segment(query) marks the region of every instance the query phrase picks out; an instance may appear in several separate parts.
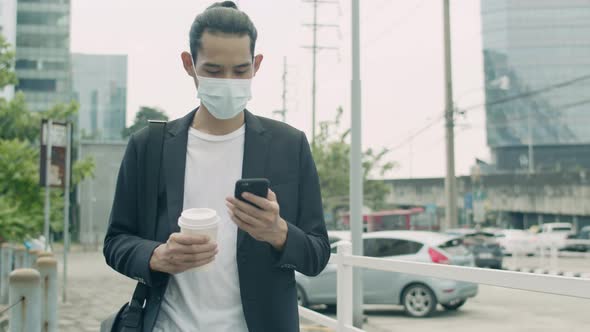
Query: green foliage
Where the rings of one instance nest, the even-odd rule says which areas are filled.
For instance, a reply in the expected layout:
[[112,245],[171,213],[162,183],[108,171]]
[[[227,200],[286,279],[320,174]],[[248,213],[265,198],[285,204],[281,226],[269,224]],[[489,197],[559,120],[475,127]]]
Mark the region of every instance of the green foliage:
[[144,127],[148,126],[148,120],[161,120],[168,121],[168,117],[164,111],[156,108],[142,106],[136,114],[134,122],[132,126],[123,130],[122,137],[126,138]]
[[[39,185],[39,139],[42,119],[47,118],[63,122],[74,119],[78,109],[78,104],[74,102],[67,104],[59,104],[44,112],[35,113],[28,110],[23,93],[17,93],[13,99],[8,101],[0,97],[0,242],[7,241],[19,241],[31,237],[36,237],[43,232],[45,192]],[[16,77],[11,67],[14,54],[0,35],[0,88],[10,84],[16,84]],[[52,189],[50,197],[51,203],[50,217],[52,230],[59,233],[62,229],[64,204],[63,189]],[[74,185],[84,178],[92,175],[94,168],[94,162],[91,157],[77,162],[72,165],[73,170],[72,181]]]
[[[336,215],[338,211],[347,211],[349,207],[349,194],[350,186],[349,179],[350,165],[350,157],[349,130],[342,131],[340,127],[343,110],[339,107],[337,115],[334,121],[320,123],[320,130],[312,145],[312,152],[319,176],[324,202],[324,210]],[[386,198],[390,191],[390,186],[380,181],[371,181],[370,176],[383,176],[394,168],[395,164],[391,162],[383,162],[389,150],[383,149],[376,152],[372,148],[363,152],[363,167],[364,205],[374,210],[384,209]]]
[[17,84],[17,79],[16,74],[12,70],[13,62],[15,53],[10,46],[6,41],[4,37],[0,35],[0,89],[5,87],[9,85],[13,85]]

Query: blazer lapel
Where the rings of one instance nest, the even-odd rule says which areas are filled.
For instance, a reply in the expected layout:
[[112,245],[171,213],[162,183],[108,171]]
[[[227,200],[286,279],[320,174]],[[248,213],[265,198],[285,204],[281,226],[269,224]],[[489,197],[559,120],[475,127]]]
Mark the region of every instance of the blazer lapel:
[[177,224],[177,220],[182,211],[184,199],[184,187],[188,132],[194,117],[196,110],[194,110],[169,127],[167,137],[164,143],[163,159],[164,173],[165,171],[167,206],[169,226],[170,233],[179,232],[179,228]]
[[[243,159],[242,174],[242,178],[262,178],[266,177],[266,169],[269,146],[270,138],[270,134],[263,128],[262,124],[258,118],[246,110],[245,113],[245,122],[246,128]],[[238,229],[237,248],[239,248],[243,242],[246,235],[245,231]]]

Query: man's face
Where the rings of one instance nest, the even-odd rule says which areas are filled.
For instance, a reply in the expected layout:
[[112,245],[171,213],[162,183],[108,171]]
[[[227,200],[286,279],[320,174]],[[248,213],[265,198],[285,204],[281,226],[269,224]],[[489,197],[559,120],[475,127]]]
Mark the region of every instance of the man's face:
[[[248,35],[241,36],[230,34],[217,33],[213,34],[206,32],[202,34],[201,43],[201,47],[198,51],[195,67],[196,73],[199,76],[215,78],[242,79],[248,79],[253,77],[257,71],[262,60],[262,55],[258,55],[253,59],[250,49],[250,39]],[[186,52],[182,54],[183,64],[185,69],[189,75],[194,77],[192,58],[190,54]]]

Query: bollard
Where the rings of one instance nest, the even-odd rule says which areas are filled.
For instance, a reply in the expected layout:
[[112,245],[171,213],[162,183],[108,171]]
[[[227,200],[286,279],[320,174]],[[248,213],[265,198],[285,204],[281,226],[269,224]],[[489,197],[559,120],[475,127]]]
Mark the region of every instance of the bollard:
[[40,251],[42,252],[39,252],[37,256],[38,256],[38,260],[39,258],[48,257],[54,257],[53,253],[44,251]]
[[32,249],[34,250],[29,250],[30,268],[37,269],[37,259],[39,258],[38,256],[41,251],[36,249]]
[[8,304],[8,287],[9,275],[12,270],[13,258],[13,247],[7,243],[3,243],[0,249],[1,253],[0,254],[0,304]]
[[25,264],[25,256],[26,248],[22,245],[17,245],[14,250],[14,264],[13,268],[14,270],[24,268]]
[[57,331],[57,307],[58,303],[57,296],[58,298],[57,281],[57,260],[52,257],[42,257],[37,260],[36,264],[40,273],[41,279],[41,313],[42,331],[47,332],[52,332]]
[[31,332],[41,332],[41,289],[40,276],[39,272],[33,269],[18,269],[11,273],[9,279],[10,286],[9,297],[9,305],[19,303],[12,308],[9,323],[9,331],[14,332],[20,332],[24,331]]

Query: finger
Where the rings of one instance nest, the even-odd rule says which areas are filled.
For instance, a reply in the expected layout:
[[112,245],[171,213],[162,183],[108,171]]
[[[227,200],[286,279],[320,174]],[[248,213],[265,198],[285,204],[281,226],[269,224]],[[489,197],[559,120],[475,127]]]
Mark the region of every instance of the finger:
[[277,197],[275,193],[270,189],[269,188],[267,199],[272,202],[277,202]]
[[239,200],[235,198],[230,198],[230,200],[226,202],[226,206],[232,210],[239,209],[251,215],[255,216],[263,211],[261,209],[243,201]]
[[178,256],[178,258],[175,257],[174,261],[175,263],[186,264],[193,264],[200,261],[207,260],[211,258],[216,256],[218,254],[218,250],[213,250],[215,251],[210,251],[202,253],[196,254],[183,254]]
[[169,246],[170,252],[177,255],[180,254],[197,254],[205,252],[213,251],[218,248],[216,243],[210,243],[198,245],[186,245],[174,243]]
[[265,226],[264,222],[256,218],[251,216],[244,212],[238,209],[237,208],[234,212],[234,216],[240,219],[240,220],[254,228],[260,227],[264,227]]
[[244,192],[242,195],[243,198],[252,203],[260,207],[260,209],[268,211],[273,211],[273,207],[272,202],[265,198],[257,196],[247,192]]
[[191,245],[195,244],[195,245],[208,243],[210,239],[207,235],[193,234],[175,233],[171,234],[169,239],[174,242],[184,245]]
[[230,217],[231,220],[241,229],[250,234],[250,233],[254,232],[253,231],[252,227],[235,216],[236,215],[231,214]]
[[187,269],[198,267],[205,265],[214,261],[215,259],[215,257],[211,257],[211,258],[204,260],[198,261],[193,263],[187,264]]
[[226,204],[227,207],[235,213],[237,212],[235,211],[241,211],[246,214],[255,218],[260,219],[263,217],[264,211],[242,201],[236,200],[237,201],[235,204],[229,203]]

